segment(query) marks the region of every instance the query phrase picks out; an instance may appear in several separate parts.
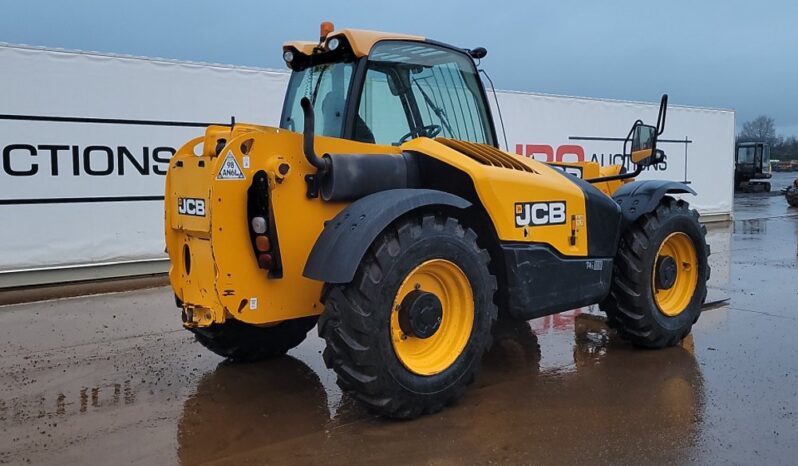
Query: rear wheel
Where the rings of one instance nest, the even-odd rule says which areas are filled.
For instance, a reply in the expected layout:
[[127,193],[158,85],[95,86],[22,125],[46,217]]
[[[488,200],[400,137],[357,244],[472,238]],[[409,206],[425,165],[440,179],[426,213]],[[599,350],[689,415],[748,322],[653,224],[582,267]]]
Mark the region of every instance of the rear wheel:
[[427,215],[399,220],[378,237],[363,259],[353,281],[345,285],[330,285],[325,296],[325,310],[319,320],[319,335],[326,340],[325,363],[337,373],[339,387],[365,404],[372,411],[388,417],[407,419],[438,411],[460,397],[473,379],[483,354],[491,344],[491,326],[497,315],[497,308],[493,301],[497,284],[488,269],[489,254],[477,245],[475,232],[462,227],[456,219],[442,215]]
[[689,334],[692,326],[699,317],[706,294],[706,283],[710,271],[708,263],[709,248],[705,240],[706,228],[698,222],[698,212],[689,208],[688,202],[665,197],[654,211],[641,217],[623,234],[614,263],[613,279],[610,294],[600,306],[608,317],[608,324],[617,329],[620,335],[638,345],[653,348],[673,346]]
[[208,327],[190,329],[195,335],[196,340],[206,348],[219,355],[238,362],[253,362],[283,355],[289,350],[297,346],[305,339],[308,332],[316,323],[317,317],[313,316],[285,321],[274,326],[262,327],[248,324],[235,320],[228,320],[223,324],[215,324]]

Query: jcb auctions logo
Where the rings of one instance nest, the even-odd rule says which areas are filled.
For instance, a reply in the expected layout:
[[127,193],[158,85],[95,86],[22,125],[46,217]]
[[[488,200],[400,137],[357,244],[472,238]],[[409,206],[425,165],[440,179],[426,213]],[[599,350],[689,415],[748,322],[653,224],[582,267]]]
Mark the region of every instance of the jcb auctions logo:
[[566,203],[561,200],[556,202],[537,202],[515,203],[515,223],[517,227],[548,225],[562,224],[566,222]]
[[205,217],[205,203],[204,199],[188,198],[178,198],[178,213],[184,215]]

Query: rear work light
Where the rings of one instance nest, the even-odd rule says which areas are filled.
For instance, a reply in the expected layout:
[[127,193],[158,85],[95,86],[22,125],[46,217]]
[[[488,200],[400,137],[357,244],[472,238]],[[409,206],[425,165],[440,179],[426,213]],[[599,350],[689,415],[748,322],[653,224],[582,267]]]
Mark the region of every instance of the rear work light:
[[273,214],[270,201],[268,175],[263,171],[259,171],[254,175],[252,183],[248,190],[247,208],[250,238],[254,255],[259,267],[267,271],[270,278],[282,278],[283,274],[278,244],[277,231],[275,227]]

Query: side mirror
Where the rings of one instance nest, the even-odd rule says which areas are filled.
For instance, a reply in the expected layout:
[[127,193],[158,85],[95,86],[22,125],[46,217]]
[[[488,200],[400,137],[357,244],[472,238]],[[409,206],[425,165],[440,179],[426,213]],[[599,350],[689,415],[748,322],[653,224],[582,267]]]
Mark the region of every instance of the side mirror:
[[639,120],[634,124],[624,144],[624,153],[626,153],[627,144],[631,143],[631,152],[630,157],[633,162],[641,167],[652,166],[665,160],[665,153],[661,150],[657,150],[657,139],[664,131],[668,97],[666,93],[662,98],[661,102],[656,126],[647,125]]
[[631,136],[631,159],[635,164],[647,166],[652,164],[651,161],[656,152],[656,127],[637,122],[633,128]]

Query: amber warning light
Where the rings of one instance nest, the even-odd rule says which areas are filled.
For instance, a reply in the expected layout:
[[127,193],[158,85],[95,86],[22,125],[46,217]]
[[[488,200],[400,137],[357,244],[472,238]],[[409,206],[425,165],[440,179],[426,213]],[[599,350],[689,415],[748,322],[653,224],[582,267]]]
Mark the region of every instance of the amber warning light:
[[326,39],[327,35],[334,31],[334,26],[333,22],[325,21],[321,23],[320,28],[320,43],[324,41]]

